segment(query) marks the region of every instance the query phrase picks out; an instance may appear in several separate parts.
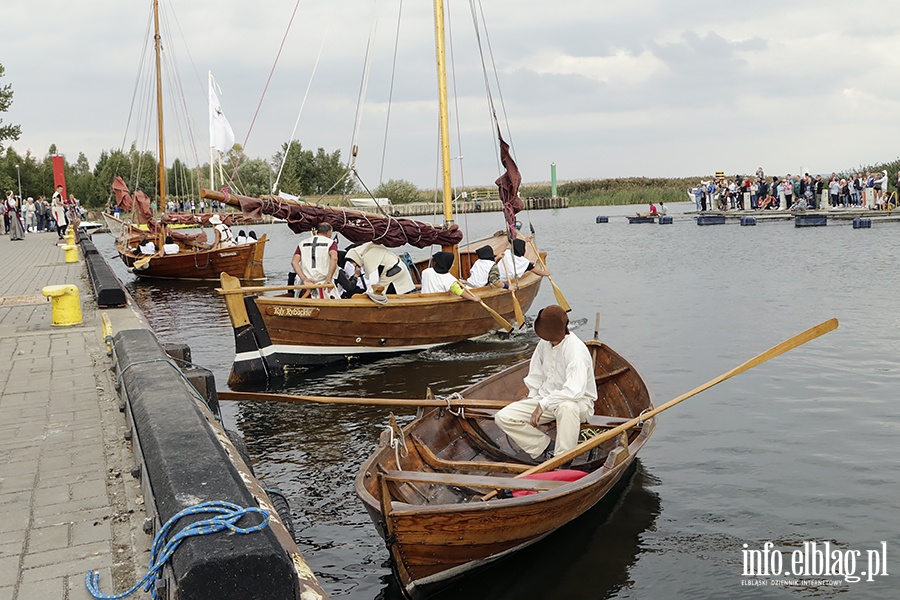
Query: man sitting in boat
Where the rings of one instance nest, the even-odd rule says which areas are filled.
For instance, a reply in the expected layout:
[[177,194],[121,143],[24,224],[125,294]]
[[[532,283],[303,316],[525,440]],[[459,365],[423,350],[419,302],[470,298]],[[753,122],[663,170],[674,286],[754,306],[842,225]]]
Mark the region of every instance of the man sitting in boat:
[[154,242],[150,240],[146,240],[145,236],[142,235],[141,240],[139,243],[138,248],[141,255],[152,255],[156,254],[157,250],[156,246]]
[[432,266],[423,270],[421,274],[421,293],[444,293],[449,292],[471,301],[480,302],[479,298],[463,287],[453,274],[449,273],[455,258],[453,253],[440,251],[434,254],[431,262]]
[[[315,233],[300,243],[295,251],[291,264],[294,271],[301,279],[303,285],[310,285],[333,284],[338,264],[338,249],[337,242],[331,238],[333,227],[327,223],[320,223],[317,227]],[[337,298],[334,288],[329,289],[312,289],[310,296],[314,298]]]
[[386,294],[404,294],[414,292],[416,288],[409,271],[398,257],[385,247],[373,242],[366,242],[347,251],[347,259],[361,266],[366,275],[368,287],[382,286]]
[[543,276],[548,276],[549,272],[533,264],[525,257],[526,245],[525,240],[516,238],[518,239],[513,240],[511,248],[506,249],[499,263],[500,281],[503,283],[520,278],[527,272],[533,272],[538,275]]
[[181,248],[176,244],[171,236],[166,236],[165,243],[162,248],[162,254],[169,255],[178,254]]
[[[565,310],[557,305],[550,305],[540,311],[534,323],[534,331],[541,339],[534,351],[524,382],[528,390],[528,398],[508,405],[495,414],[495,422],[512,440],[537,462],[542,462],[571,449],[577,444],[581,423],[586,421],[594,412],[597,390],[593,369],[593,361],[585,343],[568,331],[568,317]],[[558,424],[555,447],[551,438],[537,427],[555,420]]]
[[497,264],[498,259],[494,254],[493,248],[489,245],[485,245],[476,250],[476,254],[478,258],[472,265],[470,269],[470,276],[466,282],[470,286],[474,288],[500,284],[500,273]]
[[214,225],[215,241],[212,246],[214,249],[219,248],[226,248],[235,245],[234,237],[230,227],[224,224],[218,214],[213,214],[209,219],[209,224]]
[[654,204],[650,202],[649,207],[649,211],[642,213],[638,211],[637,216],[642,217],[654,217],[658,216],[658,211]]
[[338,261],[339,267],[337,272],[336,281],[339,293],[341,298],[349,298],[356,294],[366,293],[368,289],[365,276],[361,266],[346,258],[347,251],[342,252],[338,251]]

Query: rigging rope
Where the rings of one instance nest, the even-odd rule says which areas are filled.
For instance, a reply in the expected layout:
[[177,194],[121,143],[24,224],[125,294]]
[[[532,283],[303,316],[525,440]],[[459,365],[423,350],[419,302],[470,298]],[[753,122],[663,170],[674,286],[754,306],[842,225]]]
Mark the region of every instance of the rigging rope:
[[240,153],[235,162],[232,174],[229,178],[229,185],[234,179],[238,168],[244,156],[249,138],[254,126],[274,73],[280,57],[300,4],[301,0],[297,0],[290,18],[270,72],[265,84],[264,89],[248,130]]
[[287,159],[290,148],[290,142],[294,140],[307,99],[320,62],[323,50],[330,31],[336,9],[337,3],[332,3],[332,12],[321,43],[301,104],[293,129],[288,140],[288,147],[284,154],[282,161],[277,174],[270,190],[270,194],[275,194]]
[[385,125],[385,129],[379,178],[379,185],[383,184],[383,175],[387,150],[387,144],[389,127],[396,70],[397,53],[399,45],[400,27],[403,4],[403,0],[400,0],[398,9],[397,22],[391,71],[391,78],[390,82]]

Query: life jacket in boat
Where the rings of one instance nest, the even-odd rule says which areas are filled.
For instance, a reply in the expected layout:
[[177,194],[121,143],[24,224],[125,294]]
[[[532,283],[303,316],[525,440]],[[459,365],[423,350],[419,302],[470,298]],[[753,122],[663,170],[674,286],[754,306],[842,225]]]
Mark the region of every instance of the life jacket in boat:
[[307,277],[318,283],[325,282],[331,265],[330,249],[335,243],[328,237],[322,236],[315,234],[299,244],[299,248],[301,257],[301,268]]
[[[544,480],[570,482],[576,481],[586,476],[587,472],[573,469],[562,469],[560,470],[532,474],[523,477],[521,479]],[[512,490],[512,497],[520,497],[538,493],[530,490]]]

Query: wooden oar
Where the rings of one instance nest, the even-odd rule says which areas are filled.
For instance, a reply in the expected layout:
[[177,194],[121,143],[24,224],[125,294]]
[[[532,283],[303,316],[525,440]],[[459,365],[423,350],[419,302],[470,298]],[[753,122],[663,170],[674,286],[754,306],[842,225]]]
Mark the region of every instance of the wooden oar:
[[[658,407],[643,413],[637,417],[595,436],[571,449],[548,460],[516,476],[521,477],[554,469],[583,454],[654,416],[728,379],[746,371],[786,352],[838,328],[838,320],[833,318],[796,335],[708,382]],[[496,491],[482,497],[482,500],[488,500],[496,496]]]
[[[572,311],[571,307],[567,301],[559,287],[556,285],[551,276],[547,275],[548,279],[552,285],[557,304],[567,312]],[[544,270],[547,270],[546,265],[532,238],[528,240],[537,256],[539,262]],[[531,225],[532,236],[534,233],[533,224]]]
[[493,309],[486,305],[483,300],[479,300],[479,303],[508,333],[512,331],[513,327],[505,318]]
[[132,268],[135,269],[142,270],[150,261],[156,254],[151,254],[138,259],[133,263]]
[[215,288],[216,292],[223,295],[231,294],[260,293],[270,291],[304,290],[321,289],[330,289],[335,286],[332,282],[327,284],[311,284],[280,286],[251,286],[232,289]]
[[448,400],[428,398],[423,399],[346,397],[326,396],[296,395],[258,392],[239,392],[223,391],[217,394],[220,401],[282,402],[295,403],[313,403],[374,406],[426,407],[471,408],[492,409],[501,409],[511,402],[502,400],[472,399],[452,398]]
[[509,290],[512,298],[516,320],[519,328],[521,328],[525,323],[525,319],[523,311],[513,289],[513,278],[510,276],[515,274],[510,272],[506,264],[505,253],[504,253],[501,260],[503,261],[505,271],[507,275]]

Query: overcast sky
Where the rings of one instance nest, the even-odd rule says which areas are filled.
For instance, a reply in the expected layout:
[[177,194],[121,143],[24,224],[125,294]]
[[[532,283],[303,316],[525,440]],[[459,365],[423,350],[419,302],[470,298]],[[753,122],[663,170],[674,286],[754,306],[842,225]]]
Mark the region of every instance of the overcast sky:
[[[606,0],[535,2],[491,0],[482,6],[501,88],[492,94],[526,182],[549,181],[550,163],[556,162],[559,180],[628,176],[694,176],[715,172],[752,173],[760,165],[770,174],[842,170],[898,158],[896,124],[900,110],[900,28],[888,4],[866,0],[760,0],[751,3],[702,0],[613,2]],[[399,0],[302,0],[245,148],[249,156],[271,158],[293,129],[320,47],[322,56],[296,134],[306,148],[349,153],[367,44],[374,19],[378,17],[365,108],[360,128],[358,168],[368,186],[390,178],[411,180],[421,187],[435,187],[437,175],[436,81],[430,1],[404,1],[386,153],[383,146]],[[150,14],[151,1],[3,0],[0,60],[16,96],[3,121],[21,125],[22,137],[12,147],[43,157],[53,142],[72,162],[82,150],[93,165],[101,150],[121,147],[124,138],[147,147],[146,99],[132,105]],[[169,38],[164,40],[166,57],[177,62],[183,91],[178,100],[189,106],[197,133],[193,143],[201,162],[207,160],[206,72],[211,69],[223,91],[219,99],[240,143],[245,140],[297,0],[213,2],[209,0],[161,0]],[[468,3],[449,0],[456,90],[451,100],[453,151],[455,184],[484,185],[499,174],[481,70]],[[167,157],[191,161],[190,138],[167,127]],[[175,126],[174,109],[168,104],[166,121]]]

